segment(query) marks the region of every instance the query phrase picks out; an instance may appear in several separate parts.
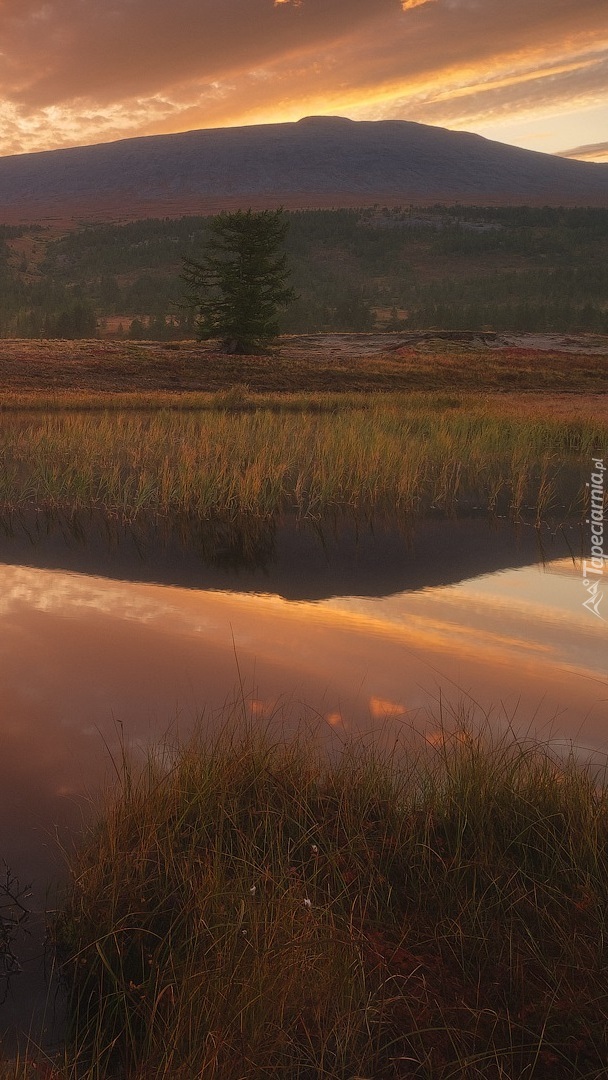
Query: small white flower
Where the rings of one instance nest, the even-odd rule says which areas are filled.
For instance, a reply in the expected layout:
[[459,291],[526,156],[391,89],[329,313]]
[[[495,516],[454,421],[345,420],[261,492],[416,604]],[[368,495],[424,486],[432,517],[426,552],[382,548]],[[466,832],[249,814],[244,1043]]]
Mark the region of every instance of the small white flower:
[[305,898],[303,902],[305,907],[310,909],[312,905],[311,899]]
[[249,891],[252,896],[255,895],[256,891],[256,887],[254,884],[249,890]]
[[318,847],[315,843],[311,846],[311,850],[314,855],[318,854]]

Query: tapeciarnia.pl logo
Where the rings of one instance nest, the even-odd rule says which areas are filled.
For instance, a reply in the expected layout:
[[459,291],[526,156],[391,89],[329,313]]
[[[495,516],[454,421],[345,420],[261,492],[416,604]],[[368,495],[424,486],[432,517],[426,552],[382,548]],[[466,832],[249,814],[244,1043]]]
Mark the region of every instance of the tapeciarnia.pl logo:
[[583,606],[603,621],[605,620],[599,609],[603,596],[602,588],[604,568],[606,556],[604,552],[604,474],[606,467],[602,458],[592,458],[593,468],[590,481],[586,485],[590,494],[590,511],[586,523],[590,525],[591,547],[590,560],[583,559],[583,584],[588,594],[587,600],[583,601]]

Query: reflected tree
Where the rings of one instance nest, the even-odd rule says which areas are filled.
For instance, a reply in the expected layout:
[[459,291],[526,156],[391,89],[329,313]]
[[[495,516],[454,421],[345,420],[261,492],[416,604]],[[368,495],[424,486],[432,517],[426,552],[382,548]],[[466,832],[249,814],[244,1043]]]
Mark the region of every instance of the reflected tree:
[[26,888],[22,888],[6,864],[4,863],[3,877],[0,881],[0,1003],[5,1000],[12,977],[21,971],[21,967],[15,953],[15,944],[19,933],[29,916],[29,911],[25,905],[30,891]]

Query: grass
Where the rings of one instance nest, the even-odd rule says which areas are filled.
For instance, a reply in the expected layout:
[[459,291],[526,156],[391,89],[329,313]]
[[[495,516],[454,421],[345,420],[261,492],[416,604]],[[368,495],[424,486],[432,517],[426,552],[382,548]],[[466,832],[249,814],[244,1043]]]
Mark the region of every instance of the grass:
[[[0,340],[0,392],[69,391],[76,387],[87,392],[195,391],[218,392],[236,384],[247,384],[253,392],[315,392],[426,391],[551,390],[607,392],[606,339],[604,351],[591,354],[579,353],[575,342],[570,352],[517,348],[478,348],[434,341],[375,354],[371,343],[367,355],[361,355],[361,346],[340,345],[340,335],[319,335],[314,349],[285,337],[269,356],[227,356],[206,345],[188,342],[161,344],[107,341]],[[349,342],[373,341],[375,335],[364,335]]]
[[572,411],[556,418],[549,407],[530,409],[515,403],[456,394],[256,395],[235,387],[220,394],[170,398],[160,395],[101,398],[97,395],[42,398],[41,408],[23,408],[23,398],[5,399],[0,432],[0,453],[4,465],[0,479],[0,507],[6,512],[27,509],[70,511],[100,509],[130,521],[143,514],[196,517],[253,515],[268,516],[287,511],[314,517],[332,511],[422,513],[432,506],[447,512],[472,505],[518,517],[526,507],[540,520],[555,507],[559,515],[582,511],[590,457],[607,444],[608,422]]
[[575,761],[558,759],[544,746],[475,729],[466,717],[457,714],[419,742],[381,752],[376,743],[346,742],[329,754],[308,730],[286,739],[283,733],[229,724],[214,738],[199,731],[189,742],[152,753],[142,769],[119,763],[119,781],[71,861],[71,885],[53,928],[70,994],[71,1029],[64,1059],[55,1063],[55,1080],[214,1078],[221,1080],[347,1080],[351,1078],[442,1080],[566,1080],[604,1076],[608,1050],[608,990],[605,979],[608,908],[608,790]]

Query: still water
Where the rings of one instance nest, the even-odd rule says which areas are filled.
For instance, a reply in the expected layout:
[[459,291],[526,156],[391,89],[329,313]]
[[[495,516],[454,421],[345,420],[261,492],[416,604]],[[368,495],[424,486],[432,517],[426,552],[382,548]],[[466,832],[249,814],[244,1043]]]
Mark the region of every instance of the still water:
[[[27,521],[11,524],[0,541],[0,728],[0,854],[22,882],[34,883],[32,906],[43,909],[46,885],[60,874],[59,840],[65,843],[89,812],[89,799],[112,773],[112,757],[123,741],[136,752],[168,733],[185,735],[201,713],[212,725],[227,704],[236,701],[255,719],[282,708],[287,724],[307,715],[337,735],[365,731],[436,732],[440,712],[463,706],[489,716],[498,731],[507,727],[551,741],[557,748],[574,742],[583,756],[601,762],[608,747],[608,623],[584,608],[581,559],[587,541],[579,526],[544,529],[473,519],[425,521],[406,532],[389,523],[303,526],[293,522],[251,524],[239,530],[215,523],[193,530],[129,530],[112,523]],[[39,939],[0,1011],[0,1031],[24,1024],[28,1006],[40,992]]]

